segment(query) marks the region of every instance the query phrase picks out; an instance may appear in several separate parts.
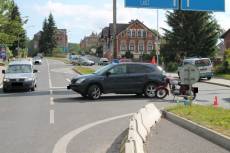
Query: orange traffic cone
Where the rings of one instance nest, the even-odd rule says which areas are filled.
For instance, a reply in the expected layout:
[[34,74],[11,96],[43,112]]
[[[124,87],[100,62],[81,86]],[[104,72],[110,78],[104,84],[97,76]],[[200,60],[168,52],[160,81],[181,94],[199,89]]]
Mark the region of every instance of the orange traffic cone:
[[213,104],[215,108],[218,107],[219,102],[218,101],[218,97],[216,96],[215,95]]
[[156,61],[155,56],[153,56],[151,62],[151,64],[156,64]]

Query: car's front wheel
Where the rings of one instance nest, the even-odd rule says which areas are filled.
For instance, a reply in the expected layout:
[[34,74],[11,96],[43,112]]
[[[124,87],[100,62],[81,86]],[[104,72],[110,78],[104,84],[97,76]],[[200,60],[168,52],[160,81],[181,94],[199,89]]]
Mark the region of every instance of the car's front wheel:
[[144,92],[145,96],[149,98],[154,98],[156,95],[156,85],[152,83],[150,83],[145,87]]
[[97,85],[91,85],[88,90],[88,97],[93,100],[96,100],[100,98],[102,93],[101,92],[101,88]]

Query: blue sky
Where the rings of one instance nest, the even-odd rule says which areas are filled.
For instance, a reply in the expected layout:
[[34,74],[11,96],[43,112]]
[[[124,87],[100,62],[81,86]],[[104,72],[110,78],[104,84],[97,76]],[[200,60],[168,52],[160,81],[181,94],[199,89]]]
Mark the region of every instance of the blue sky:
[[[93,32],[99,32],[104,27],[108,25],[108,23],[112,22],[112,0],[37,0],[15,0],[19,7],[21,13],[23,17],[28,16],[29,20],[25,27],[27,31],[27,34],[31,39],[35,33],[42,29],[42,23],[44,18],[48,16],[51,11],[53,13],[58,28],[65,28],[68,30],[69,42],[77,43],[86,35],[88,35]],[[118,10],[118,22],[124,23],[128,22],[133,19],[138,19],[143,22],[150,28],[156,29],[157,26],[156,21],[156,10],[146,9],[133,9],[124,7],[124,0],[117,0]],[[229,23],[230,15],[230,0],[226,0],[226,13],[215,13],[216,19],[223,29],[227,30],[230,26],[230,21]],[[165,28],[169,28],[165,22],[165,11],[160,9],[159,18],[159,26]],[[163,32],[160,28],[161,34]]]

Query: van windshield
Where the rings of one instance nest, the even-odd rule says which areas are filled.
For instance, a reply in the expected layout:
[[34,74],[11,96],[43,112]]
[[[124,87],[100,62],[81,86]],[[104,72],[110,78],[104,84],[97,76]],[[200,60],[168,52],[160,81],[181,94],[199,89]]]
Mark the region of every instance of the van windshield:
[[195,65],[198,66],[210,66],[211,64],[210,60],[208,59],[201,59],[203,60],[199,60],[195,61]]
[[32,69],[31,65],[25,65],[27,64],[23,65],[21,64],[19,65],[9,65],[8,70],[7,68],[6,73],[32,73]]

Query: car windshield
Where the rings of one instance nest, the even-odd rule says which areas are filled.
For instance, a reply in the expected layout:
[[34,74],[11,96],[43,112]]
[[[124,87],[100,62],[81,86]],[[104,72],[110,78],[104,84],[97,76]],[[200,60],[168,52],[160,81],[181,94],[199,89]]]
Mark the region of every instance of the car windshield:
[[200,60],[197,60],[195,63],[196,66],[210,66],[211,64],[210,60],[208,59],[204,59]]
[[103,74],[114,66],[114,64],[110,64],[108,65],[103,67],[99,69],[95,72],[94,73],[94,74],[101,75]]
[[8,70],[7,68],[6,73],[32,73],[32,69],[31,65],[9,65]]

